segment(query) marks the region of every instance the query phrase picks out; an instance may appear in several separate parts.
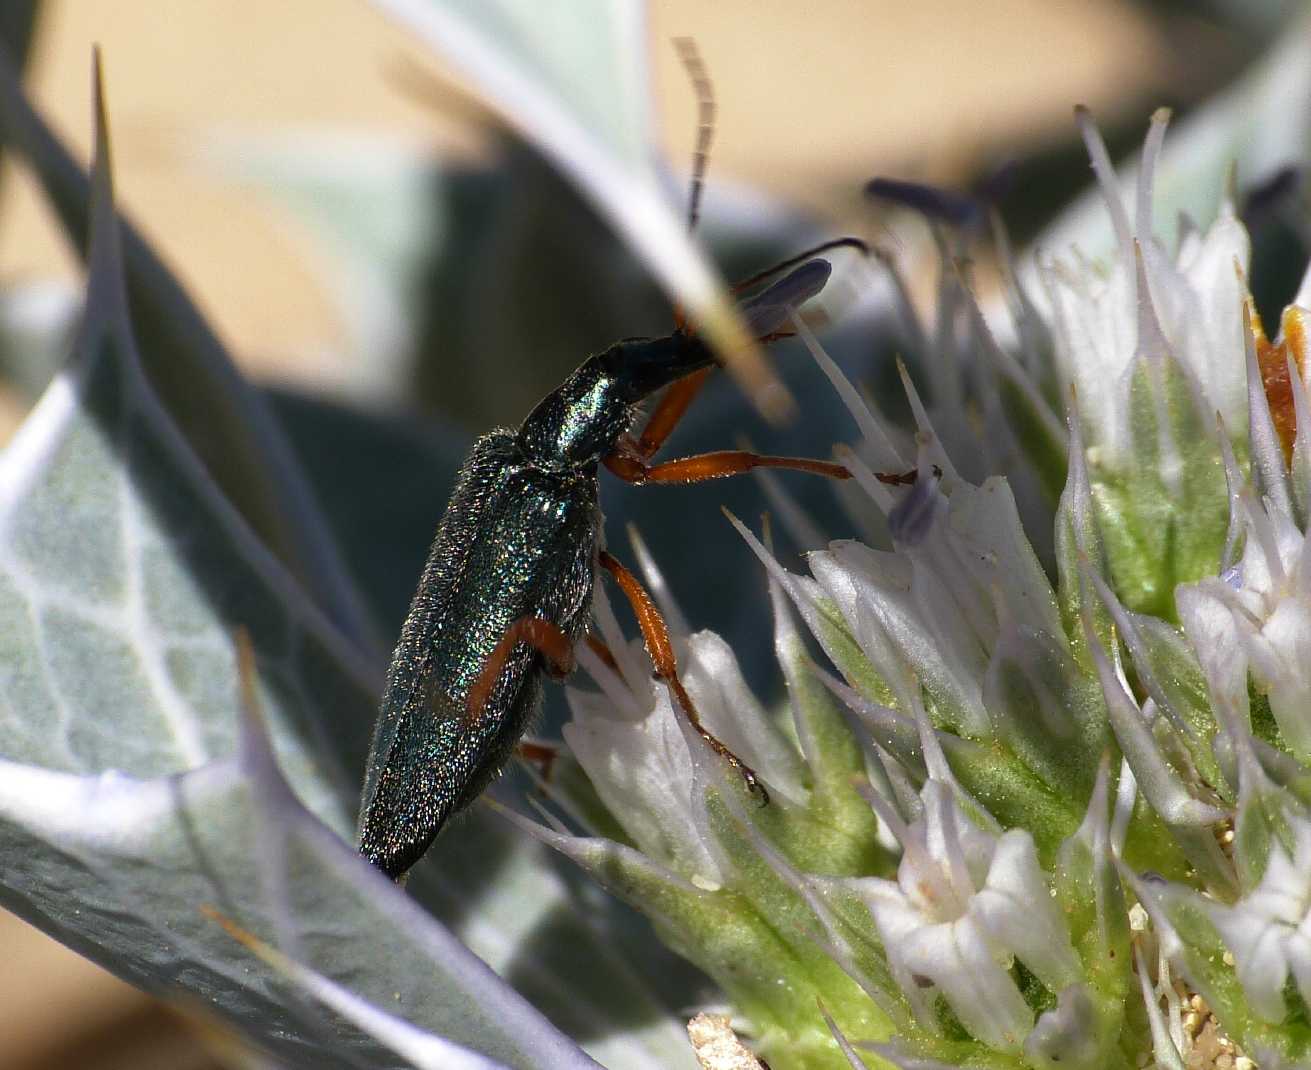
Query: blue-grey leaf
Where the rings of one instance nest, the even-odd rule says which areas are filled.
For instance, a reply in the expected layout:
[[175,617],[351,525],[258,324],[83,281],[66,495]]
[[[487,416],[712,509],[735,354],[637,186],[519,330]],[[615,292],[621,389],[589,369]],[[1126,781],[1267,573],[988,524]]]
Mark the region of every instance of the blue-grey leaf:
[[[141,338],[140,357],[151,384],[209,472],[267,546],[274,551],[343,631],[360,643],[374,643],[372,629],[356,592],[325,535],[323,521],[280,431],[259,396],[247,386],[209,326],[178,283],[130,223],[121,224],[128,301]],[[27,101],[13,63],[0,45],[0,139],[31,164],[72,245],[86,256],[89,230],[90,179]]]
[[356,851],[243,760],[217,761],[174,777],[139,780],[118,774],[84,777],[0,761],[0,851],[25,863],[8,871],[0,896],[7,906],[146,990],[175,998],[182,994],[228,1019],[258,1044],[292,1067],[408,1066],[383,1042],[295,991],[276,970],[244,950],[209,914],[216,912],[363,999],[416,1026],[519,1069],[596,1066],[407,896],[362,860]]

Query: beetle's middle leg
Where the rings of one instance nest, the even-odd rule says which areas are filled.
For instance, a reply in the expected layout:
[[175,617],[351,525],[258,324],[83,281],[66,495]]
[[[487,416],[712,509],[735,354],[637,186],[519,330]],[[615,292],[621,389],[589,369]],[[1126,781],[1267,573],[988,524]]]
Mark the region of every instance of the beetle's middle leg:
[[470,723],[475,722],[481,714],[500,675],[515,646],[521,642],[529,644],[546,658],[550,675],[558,679],[569,676],[576,664],[572,641],[557,625],[543,618],[524,616],[515,621],[506,631],[488,657],[479,675],[470,688],[465,700],[466,714]]
[[667,626],[654,602],[633,573],[603,549],[598,556],[599,564],[612,575],[632,607],[657,674],[665,683],[687,721],[717,755],[725,759],[742,777],[750,791],[758,793],[765,804],[769,801],[768,793],[755,771],[742,760],[704,726],[693,702],[679,678],[676,659]]

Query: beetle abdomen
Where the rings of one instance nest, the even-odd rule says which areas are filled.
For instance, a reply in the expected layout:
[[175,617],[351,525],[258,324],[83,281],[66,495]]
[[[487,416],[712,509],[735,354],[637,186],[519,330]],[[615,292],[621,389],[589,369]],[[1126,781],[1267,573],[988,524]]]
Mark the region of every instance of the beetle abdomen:
[[471,719],[464,700],[489,655],[514,622],[524,616],[548,619],[575,640],[585,628],[591,602],[595,551],[600,526],[595,475],[544,470],[527,463],[510,432],[498,430],[479,439],[460,473],[455,490],[438,530],[390,667],[369,765],[361,816],[361,851],[393,877],[417,860],[451,815],[469,803],[502,767],[537,710],[541,692],[541,655],[522,643],[511,656],[483,708]]

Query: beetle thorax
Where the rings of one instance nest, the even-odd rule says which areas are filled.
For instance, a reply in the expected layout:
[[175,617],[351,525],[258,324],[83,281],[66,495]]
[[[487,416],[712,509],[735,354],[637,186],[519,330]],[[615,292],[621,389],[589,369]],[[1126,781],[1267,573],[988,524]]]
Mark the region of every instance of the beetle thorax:
[[548,467],[576,468],[593,466],[613,450],[632,422],[635,404],[689,374],[713,363],[712,355],[698,336],[681,330],[662,338],[625,340],[587,359],[562,385],[539,402],[520,428],[518,442],[533,462]]
[[594,357],[584,362],[563,384],[540,401],[521,425],[518,436],[520,446],[535,463],[547,468],[577,468],[593,466],[614,449],[621,435],[630,427],[633,410],[619,382],[602,367],[600,358]]

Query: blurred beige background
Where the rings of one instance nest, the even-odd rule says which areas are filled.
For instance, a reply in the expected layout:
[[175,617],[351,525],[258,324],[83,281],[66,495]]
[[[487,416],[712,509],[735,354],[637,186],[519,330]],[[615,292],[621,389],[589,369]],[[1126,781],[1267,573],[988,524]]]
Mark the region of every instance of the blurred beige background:
[[[442,148],[477,146],[457,115],[440,114],[403,92],[389,72],[411,52],[406,37],[357,0],[290,0],[254,6],[207,0],[175,4],[72,0],[45,4],[29,78],[32,94],[82,157],[89,149],[89,56],[93,41],[103,47],[120,198],[184,278],[237,354],[280,378],[314,377],[318,362],[343,353],[343,328],[315,266],[325,254],[308,232],[246,189],[229,186],[200,159],[205,138],[213,133],[269,135],[289,127],[354,126]],[[1134,105],[1169,74],[1168,52],[1149,19],[1119,0],[944,0],[916,6],[887,0],[818,0],[799,18],[797,4],[773,0],[664,1],[652,4],[655,78],[666,142],[679,164],[690,151],[696,111],[687,80],[667,42],[674,34],[695,36],[716,83],[719,109],[712,173],[753,184],[824,213],[847,207],[874,170],[946,181],[968,170],[990,147],[1068,138],[1071,102],[1083,101],[1107,117]],[[73,272],[74,267],[37,194],[27,183],[7,183],[0,199],[0,279]]]
[[[1180,57],[1213,46],[1204,28],[1176,22],[1168,34],[1139,8],[1118,0],[946,0],[911,6],[902,0],[813,0],[804,7],[781,0],[654,0],[651,17],[661,122],[675,161],[687,158],[696,110],[685,77],[666,41],[675,34],[695,37],[714,77],[720,104],[713,171],[823,212],[845,212],[857,204],[859,187],[875,170],[947,182],[969,173],[998,146],[1023,149],[1069,137],[1071,103],[1086,102],[1105,118],[1143,109],[1163,87],[1202,77]],[[215,130],[269,135],[293,126],[350,126],[386,133],[443,151],[476,152],[480,142],[455,94],[444,115],[400,92],[386,72],[411,51],[406,38],[358,0],[284,0],[271,4],[66,0],[44,4],[28,80],[35,99],[84,159],[89,145],[88,65],[93,41],[104,50],[119,197],[185,281],[242,363],[255,375],[306,383],[334,374],[324,365],[347,357],[345,331],[319,267],[326,252],[308,231],[247,189],[233,189],[201,164],[199,149]],[[212,1038],[9,916],[0,918],[0,1067],[198,1067],[239,1064]],[[0,190],[0,281],[75,276],[76,269],[37,191],[10,169]]]

